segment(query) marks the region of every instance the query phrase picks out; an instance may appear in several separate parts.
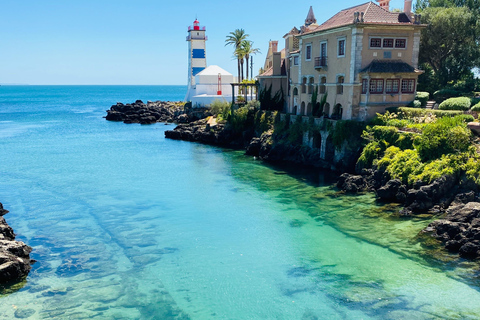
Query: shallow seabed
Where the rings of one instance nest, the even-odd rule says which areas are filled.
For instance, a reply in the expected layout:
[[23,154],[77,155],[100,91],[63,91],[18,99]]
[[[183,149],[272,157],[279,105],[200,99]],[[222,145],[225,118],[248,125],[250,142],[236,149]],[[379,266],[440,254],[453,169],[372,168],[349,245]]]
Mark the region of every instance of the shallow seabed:
[[0,144],[2,152],[0,163],[0,200],[10,212],[6,217],[21,239],[33,247],[33,258],[38,260],[26,281],[0,296],[0,320],[26,316],[30,319],[439,319],[480,318],[480,293],[473,264],[459,267],[459,261],[440,262],[435,254],[436,246],[426,249],[417,234],[429,222],[428,218],[405,219],[392,217],[390,207],[377,205],[371,195],[352,196],[338,195],[332,187],[333,178],[328,174],[266,165],[239,152],[191,143],[164,139],[163,131],[174,127],[161,124],[145,126],[108,122],[103,119],[105,109],[118,101],[151,100],[181,100],[185,87],[2,87],[0,91]]

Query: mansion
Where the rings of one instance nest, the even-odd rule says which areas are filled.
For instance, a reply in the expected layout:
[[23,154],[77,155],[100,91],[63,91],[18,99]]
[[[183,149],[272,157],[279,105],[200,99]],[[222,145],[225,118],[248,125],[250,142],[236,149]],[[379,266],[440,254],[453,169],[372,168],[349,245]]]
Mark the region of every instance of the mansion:
[[[274,92],[282,90],[285,98],[285,111],[291,114],[310,116],[323,116],[334,119],[357,120],[367,120],[389,107],[404,106],[414,100],[418,76],[424,71],[418,70],[418,63],[421,29],[426,26],[420,23],[420,16],[411,13],[412,0],[405,0],[404,12],[393,12],[389,10],[389,0],[378,0],[379,4],[369,2],[342,10],[322,24],[318,25],[311,6],[304,24],[299,28],[294,27],[284,35],[285,49],[278,51],[278,41],[270,41],[263,74],[258,76],[261,88],[272,86]],[[322,109],[317,108],[321,100],[326,101]]]

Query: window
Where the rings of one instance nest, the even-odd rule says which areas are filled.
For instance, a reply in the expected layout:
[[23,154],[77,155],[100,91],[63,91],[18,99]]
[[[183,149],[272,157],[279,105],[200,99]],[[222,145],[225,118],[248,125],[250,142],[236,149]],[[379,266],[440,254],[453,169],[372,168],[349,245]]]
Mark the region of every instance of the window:
[[345,55],[345,44],[346,40],[344,39],[339,39],[338,42],[338,57],[344,57]]
[[294,56],[293,59],[293,63],[294,65],[298,65],[299,63],[299,57],[298,56]]
[[326,77],[324,76],[320,78],[319,93],[323,94],[326,93]]
[[314,78],[310,78],[309,80],[308,91],[309,94],[312,94],[314,89]]
[[385,83],[385,92],[388,93],[398,93],[399,91],[399,80],[397,79],[387,79]]
[[373,48],[381,48],[381,42],[382,44],[381,38],[371,38],[370,41],[370,47]]
[[413,79],[403,79],[402,82],[401,87],[402,93],[414,93],[415,89],[415,80]]
[[326,58],[327,56],[327,42],[321,42],[320,45],[320,57],[322,58]]
[[370,82],[370,93],[373,94],[379,94],[383,93],[383,79],[371,79]]
[[307,60],[311,60],[311,51],[312,47],[310,43],[309,45],[306,45],[306,52],[305,59]]
[[293,94],[294,96],[298,95],[298,89],[295,87],[293,91]]
[[362,94],[366,94],[368,89],[368,79],[362,79]]
[[390,38],[384,38],[383,41],[383,47],[386,48],[393,48],[394,43],[394,39]]
[[306,86],[307,80],[308,79],[304,78],[302,80],[302,93],[306,93]]
[[344,78],[343,76],[339,76],[337,79],[337,94],[343,94],[343,88]]
[[395,48],[406,48],[406,39],[395,39]]

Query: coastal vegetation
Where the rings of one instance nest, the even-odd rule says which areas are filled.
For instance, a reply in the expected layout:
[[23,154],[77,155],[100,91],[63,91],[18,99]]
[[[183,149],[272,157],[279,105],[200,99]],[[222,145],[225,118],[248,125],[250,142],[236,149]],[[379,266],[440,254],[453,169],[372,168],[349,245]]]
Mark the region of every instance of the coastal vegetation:
[[[475,77],[474,70],[480,68],[480,2],[476,0],[418,0],[415,7],[415,12],[422,15],[422,23],[428,26],[422,30],[419,60],[420,68],[426,72],[419,77],[418,90],[427,91],[432,94],[440,90],[451,95],[445,98],[457,96],[461,94],[468,95],[475,91],[480,91],[480,80]],[[435,98],[439,98],[437,93]]]
[[422,114],[410,115],[402,111],[396,113],[387,112],[383,115],[378,115],[372,124],[367,127],[362,136],[367,143],[362,152],[357,162],[357,171],[366,168],[373,168],[386,172],[394,179],[399,179],[408,186],[412,187],[416,183],[430,183],[443,175],[451,175],[461,180],[464,185],[472,182],[478,186],[480,170],[480,158],[470,130],[466,124],[474,119],[471,115],[452,114],[439,117],[435,114],[426,111]]

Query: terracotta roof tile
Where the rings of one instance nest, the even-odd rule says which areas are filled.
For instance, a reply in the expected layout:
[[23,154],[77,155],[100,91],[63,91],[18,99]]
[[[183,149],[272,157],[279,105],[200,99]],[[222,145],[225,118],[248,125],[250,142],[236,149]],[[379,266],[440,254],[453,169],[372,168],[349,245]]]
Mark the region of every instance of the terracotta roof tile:
[[364,12],[364,21],[359,23],[368,24],[413,24],[411,22],[405,13],[395,13],[387,10],[372,2],[368,2],[363,4],[342,10],[338,13],[313,30],[309,30],[305,33],[315,32],[334,28],[354,24],[354,12]]

